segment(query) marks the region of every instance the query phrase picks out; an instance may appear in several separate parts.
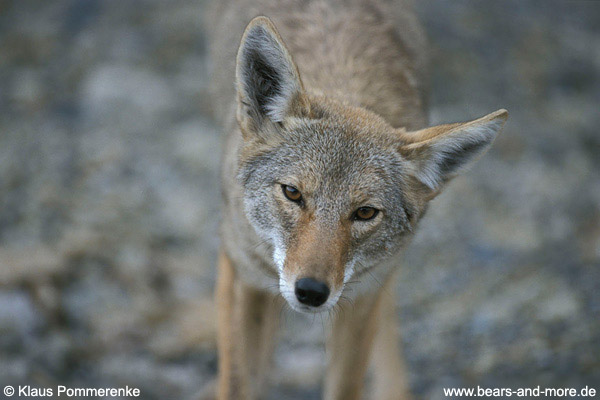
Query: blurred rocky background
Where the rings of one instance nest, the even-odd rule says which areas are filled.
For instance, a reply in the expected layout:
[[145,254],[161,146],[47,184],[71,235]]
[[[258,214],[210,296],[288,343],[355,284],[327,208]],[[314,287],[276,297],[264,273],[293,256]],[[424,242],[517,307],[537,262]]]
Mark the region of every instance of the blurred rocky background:
[[[202,28],[204,1],[0,0],[0,385],[103,387],[133,386],[141,389],[144,399],[192,399],[215,376],[214,311],[211,303],[219,216],[218,162],[220,150],[219,132],[209,116],[207,43]],[[434,202],[402,264],[398,311],[413,392],[424,398],[443,399],[442,387],[577,387],[600,384],[600,1],[457,1],[418,1],[418,9],[432,43],[431,122],[463,121],[503,107],[512,113],[493,149],[467,174],[455,180]],[[318,399],[324,358],[321,322],[288,313],[276,362],[270,399]]]

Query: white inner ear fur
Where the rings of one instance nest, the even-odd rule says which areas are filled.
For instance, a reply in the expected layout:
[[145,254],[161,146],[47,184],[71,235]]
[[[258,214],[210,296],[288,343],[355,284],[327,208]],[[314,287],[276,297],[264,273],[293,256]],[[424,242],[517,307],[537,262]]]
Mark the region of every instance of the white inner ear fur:
[[[251,74],[261,75],[261,71],[256,70],[257,66],[256,61],[247,57],[260,57],[263,64],[276,73],[272,76],[266,76],[274,81],[276,89],[266,100],[264,106],[267,117],[274,122],[283,122],[294,96],[301,92],[302,86],[291,58],[288,52],[269,27],[259,23],[249,28],[240,49],[240,56],[238,60],[238,90],[242,91],[243,96],[248,99],[254,98],[254,93],[261,90],[260,86],[255,88],[256,81]],[[257,107],[256,103],[251,105]]]
[[418,162],[416,177],[424,184],[432,190],[438,189],[443,182],[452,176],[468,167],[474,161],[488,150],[504,123],[504,119],[498,118],[478,124],[455,128],[455,130],[433,139],[427,144],[432,152],[426,160]]

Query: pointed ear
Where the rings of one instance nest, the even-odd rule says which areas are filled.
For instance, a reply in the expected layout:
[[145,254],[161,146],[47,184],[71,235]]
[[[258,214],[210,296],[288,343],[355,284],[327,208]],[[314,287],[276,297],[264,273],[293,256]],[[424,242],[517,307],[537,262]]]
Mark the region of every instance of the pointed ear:
[[267,17],[260,16],[253,19],[247,27],[243,35],[237,56],[236,75],[236,86],[238,97],[238,120],[243,130],[258,131],[266,124],[273,124],[282,123],[286,117],[300,113],[302,108],[308,106],[303,94],[303,86],[296,66],[275,27]]
[[445,183],[487,151],[504,124],[508,116],[508,112],[502,109],[474,121],[436,126],[413,132],[400,132],[402,143],[400,150],[401,154],[410,161],[413,176],[424,188],[431,198],[437,194]]

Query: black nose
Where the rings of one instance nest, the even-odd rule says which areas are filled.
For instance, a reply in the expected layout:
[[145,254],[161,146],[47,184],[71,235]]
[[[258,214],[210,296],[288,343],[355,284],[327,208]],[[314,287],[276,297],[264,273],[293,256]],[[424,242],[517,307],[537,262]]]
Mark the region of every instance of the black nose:
[[317,307],[325,303],[329,295],[330,291],[328,287],[325,283],[316,280],[312,278],[302,278],[295,283],[295,293],[298,300],[302,303],[310,306]]

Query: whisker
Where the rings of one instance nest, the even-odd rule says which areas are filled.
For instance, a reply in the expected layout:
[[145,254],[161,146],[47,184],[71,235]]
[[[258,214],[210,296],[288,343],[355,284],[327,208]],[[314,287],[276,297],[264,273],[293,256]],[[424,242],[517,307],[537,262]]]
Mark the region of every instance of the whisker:
[[[327,336],[326,335],[325,327],[323,319],[323,313],[319,313],[321,321],[322,328],[323,330],[323,337]],[[327,353],[326,344],[324,339],[323,344],[323,354],[326,355]]]
[[391,297],[389,298],[393,298],[392,294],[388,291],[386,287],[378,280],[376,276],[372,273],[370,268],[369,267],[366,271],[380,287],[384,292],[387,295]]
[[256,250],[262,245],[270,241],[268,240],[270,239],[263,239],[256,244],[249,247],[250,250]]

